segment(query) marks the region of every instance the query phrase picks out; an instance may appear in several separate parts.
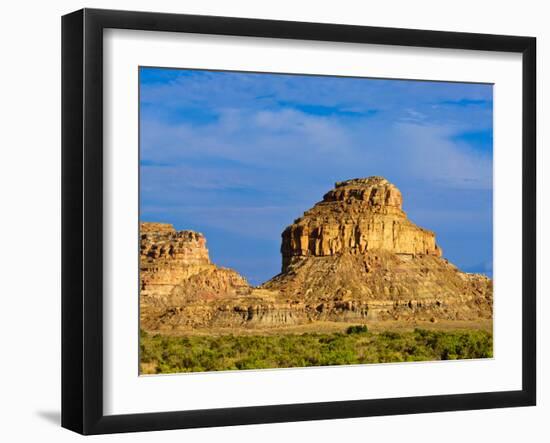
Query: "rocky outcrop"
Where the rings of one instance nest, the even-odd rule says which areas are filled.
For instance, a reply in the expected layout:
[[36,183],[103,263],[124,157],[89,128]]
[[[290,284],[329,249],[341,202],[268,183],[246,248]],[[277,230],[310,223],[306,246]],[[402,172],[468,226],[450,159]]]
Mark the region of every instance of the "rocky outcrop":
[[383,250],[397,254],[442,256],[442,251],[435,243],[435,234],[410,222],[402,208],[402,194],[393,184],[381,177],[360,178],[336,183],[335,188],[324,195],[323,200],[306,212],[283,232],[281,249],[283,261],[282,272],[286,272],[291,263],[311,257],[333,256],[343,253],[347,253],[364,255],[370,251]]
[[282,272],[257,288],[250,287],[244,278],[232,270],[216,266],[210,262],[204,235],[191,231],[175,231],[171,225],[145,223],[141,225],[141,282],[140,307],[142,327],[149,330],[169,331],[218,327],[273,327],[321,321],[368,322],[382,320],[408,321],[417,320],[472,320],[492,318],[492,281],[484,275],[464,273],[442,257],[442,252],[436,243],[435,234],[412,223],[402,208],[402,195],[396,187],[381,176],[341,181],[316,204],[282,232]]
[[282,237],[282,273],[264,284],[263,288],[276,291],[315,307],[316,319],[339,320],[346,319],[365,320],[416,319],[420,320],[441,319],[461,319],[492,318],[492,281],[485,276],[460,272],[457,268],[442,257],[442,250],[436,243],[435,234],[410,222],[402,208],[402,195],[398,188],[382,177],[368,177],[340,182],[300,218],[284,230]]
[[283,294],[290,300],[306,304],[313,320],[366,322],[380,320],[430,320],[434,319],[463,320],[490,319],[492,315],[492,281],[484,275],[463,273],[446,260],[429,254],[415,255],[401,255],[382,250],[376,250],[366,254],[344,253],[298,261],[290,265],[287,270],[264,284],[263,288]]
[[141,223],[140,230],[140,275],[142,295],[154,294],[161,295],[169,294],[175,286],[188,277],[210,265],[206,241],[202,234],[191,231],[182,231],[176,232],[172,225],[156,223]]
[[195,304],[207,304],[213,300],[249,293],[250,289],[246,279],[233,270],[216,266],[210,262],[205,238],[202,234],[192,231],[176,231],[172,225],[157,223],[141,223],[140,228],[140,312],[143,325],[147,327],[164,314],[167,309]]

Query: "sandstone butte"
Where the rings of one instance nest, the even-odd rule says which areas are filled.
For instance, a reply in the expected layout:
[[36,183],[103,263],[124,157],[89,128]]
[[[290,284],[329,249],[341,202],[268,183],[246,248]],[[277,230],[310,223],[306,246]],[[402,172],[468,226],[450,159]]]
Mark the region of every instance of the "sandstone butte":
[[322,321],[365,323],[393,320],[397,322],[492,319],[493,281],[484,275],[464,273],[444,258],[433,233],[412,223],[403,210],[401,191],[381,176],[340,181],[316,204],[282,232],[282,269],[280,274],[258,287],[251,287],[245,279],[233,270],[216,266],[210,262],[205,237],[194,231],[176,231],[170,224],[142,223],[140,235],[140,305],[141,327],[149,331],[173,332],[216,327],[273,327],[304,324]]

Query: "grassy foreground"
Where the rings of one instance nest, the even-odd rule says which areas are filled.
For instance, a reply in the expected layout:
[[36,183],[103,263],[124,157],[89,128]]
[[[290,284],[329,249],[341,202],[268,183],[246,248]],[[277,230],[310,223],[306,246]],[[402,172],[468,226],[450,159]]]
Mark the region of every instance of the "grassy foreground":
[[141,357],[141,373],[148,374],[274,368],[398,362],[413,361],[427,361],[457,359],[491,358],[493,349],[492,334],[482,330],[448,331],[436,331],[421,329],[403,332],[388,332],[370,333],[365,326],[351,326],[346,332],[328,333],[314,333],[279,335],[251,335],[190,336],[180,337],[151,335],[142,330],[140,343]]

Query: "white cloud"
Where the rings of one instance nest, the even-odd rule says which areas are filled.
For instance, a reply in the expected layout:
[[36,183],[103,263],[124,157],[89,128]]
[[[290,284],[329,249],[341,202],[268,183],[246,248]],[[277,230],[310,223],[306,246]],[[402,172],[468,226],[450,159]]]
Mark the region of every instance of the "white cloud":
[[467,189],[492,189],[492,159],[490,155],[476,151],[463,144],[450,140],[457,128],[452,127],[423,125],[410,123],[397,123],[395,127],[397,138],[402,143],[401,154],[401,161],[407,162],[410,173],[438,185]]

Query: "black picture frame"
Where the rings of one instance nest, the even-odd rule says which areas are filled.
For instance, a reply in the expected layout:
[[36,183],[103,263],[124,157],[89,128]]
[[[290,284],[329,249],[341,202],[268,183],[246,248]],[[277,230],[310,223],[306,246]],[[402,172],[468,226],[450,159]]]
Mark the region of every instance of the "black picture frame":
[[[401,29],[207,16],[83,9],[64,16],[62,20],[62,426],[82,434],[96,434],[311,420],[524,406],[536,405],[536,38],[526,37]],[[102,290],[103,242],[103,150],[102,146],[103,130],[103,30],[108,28],[324,41],[507,52],[522,54],[523,77],[522,118],[522,193],[523,197],[522,214],[522,390],[492,392],[298,404],[289,404],[122,415],[103,415],[103,309]]]

